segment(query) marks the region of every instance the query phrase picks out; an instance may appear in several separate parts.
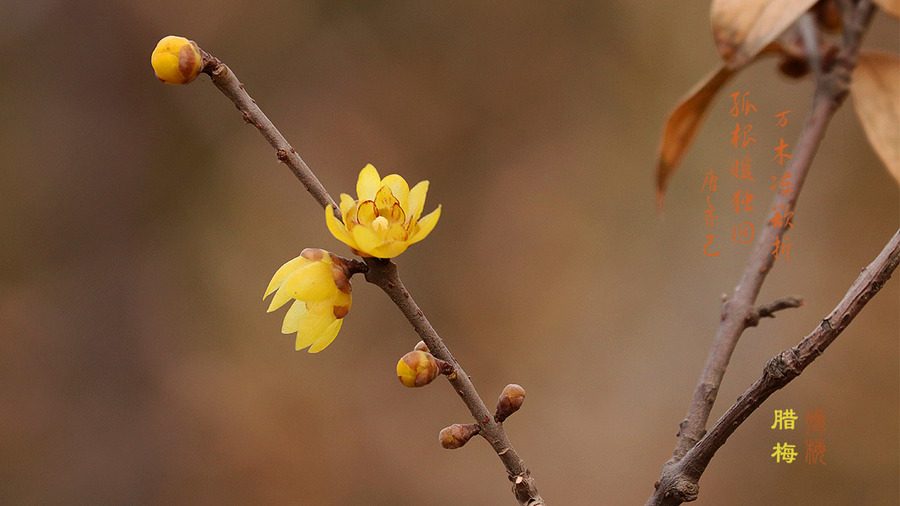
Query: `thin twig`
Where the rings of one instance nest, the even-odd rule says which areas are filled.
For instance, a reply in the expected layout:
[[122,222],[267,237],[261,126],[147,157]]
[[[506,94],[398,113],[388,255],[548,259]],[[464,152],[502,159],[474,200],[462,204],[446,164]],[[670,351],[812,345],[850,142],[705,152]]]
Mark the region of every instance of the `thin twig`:
[[[545,502],[538,492],[535,482],[525,464],[510,442],[501,423],[496,422],[469,378],[409,294],[399,277],[395,263],[367,257],[368,272],[358,265],[355,272],[365,272],[366,280],[380,287],[388,295],[410,322],[434,356],[453,365],[455,372],[447,377],[468,408],[480,428],[479,434],[487,440],[503,463],[513,484],[513,493],[522,506],[546,506]],[[249,95],[229,67],[213,56],[201,49],[204,64],[202,71],[209,74],[217,88],[231,100],[242,114],[245,121],[255,126],[275,149],[278,160],[286,164],[321,206],[330,206],[338,219],[342,220],[341,212],[330,195],[311,170]]]
[[757,326],[760,320],[766,317],[771,318],[775,317],[775,312],[786,309],[793,308],[797,308],[803,306],[803,301],[800,297],[788,296],[774,301],[765,305],[759,306],[747,317],[746,326],[751,327]]
[[699,479],[717,450],[724,444],[729,436],[774,392],[782,388],[799,375],[836,339],[891,276],[900,262],[900,230],[898,230],[877,257],[860,274],[839,303],[817,327],[794,347],[781,352],[768,361],[760,378],[750,386],[722,416],[713,427],[675,466],[669,476],[678,478],[676,482],[661,484],[658,488],[671,487],[670,496],[655,504],[673,505],[696,498]]
[[546,504],[538,492],[536,485],[524,463],[508,439],[502,424],[496,422],[468,376],[458,363],[404,286],[398,274],[396,265],[391,261],[369,258],[365,260],[369,267],[366,277],[367,281],[380,287],[401,310],[434,356],[453,365],[456,373],[449,375],[448,379],[469,410],[475,420],[481,428],[479,434],[487,440],[506,467],[510,480],[513,484],[513,491],[520,504],[524,506],[542,506]]
[[278,160],[286,164],[308,191],[322,207],[331,206],[337,217],[341,220],[341,213],[330,195],[311,170],[280,132],[258,106],[255,100],[251,98],[230,68],[212,55],[201,49],[203,60],[202,72],[207,73],[211,78],[213,83],[224,95],[230,99],[242,114],[244,121],[256,127],[276,151],[276,156]]
[[773,248],[778,247],[791,223],[789,219],[782,218],[780,225],[776,223],[776,211],[788,215],[795,209],[796,203],[812,161],[813,156],[824,134],[827,124],[843,98],[839,96],[824,98],[817,94],[793,155],[793,163],[785,170],[785,176],[792,184],[791,191],[777,193],[770,207],[773,211],[767,217],[765,226],[755,244],[740,281],[735,289],[732,297],[723,304],[721,321],[686,417],[679,432],[679,441],[672,458],[677,461],[702,437],[726,369],[740,336],[753,318],[755,302],[763,283],[775,260]]
[[819,48],[818,32],[813,14],[808,10],[798,19],[798,27],[799,31],[810,67],[816,80],[820,80],[822,76],[822,61]]
[[870,0],[862,0],[854,9],[851,21],[845,27],[843,47],[834,65],[827,74],[818,75],[812,107],[784,176],[792,185],[791,191],[783,191],[776,194],[765,226],[751,253],[741,278],[732,297],[723,304],[721,321],[684,421],[679,425],[678,440],[672,457],[663,467],[656,490],[647,504],[676,504],[696,498],[697,480],[690,478],[694,473],[685,474],[684,466],[676,465],[706,434],[706,426],[727,366],[739,339],[751,322],[758,321],[759,312],[754,306],[762,285],[775,260],[773,249],[781,246],[785,234],[792,225],[789,219],[776,220],[776,213],[786,216],[793,212],[815,154],[832,117],[849,93],[849,79],[855,63],[861,39],[873,11]]

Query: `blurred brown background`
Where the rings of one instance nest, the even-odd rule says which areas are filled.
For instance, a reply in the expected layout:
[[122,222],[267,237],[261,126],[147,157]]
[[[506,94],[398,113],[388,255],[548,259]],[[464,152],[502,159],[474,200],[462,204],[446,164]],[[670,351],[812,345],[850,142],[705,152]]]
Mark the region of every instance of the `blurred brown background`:
[[[419,340],[383,293],[356,278],[354,307],[335,343],[320,355],[293,352],[293,337],[279,334],[283,312],[266,315],[262,293],[274,270],[307,246],[350,252],[327,232],[321,211],[266,144],[204,76],[186,88],[159,84],[148,63],[151,50],[164,34],[185,35],[228,63],[334,196],[353,190],[358,171],[369,161],[383,172],[432,181],[425,212],[442,203],[444,215],[433,233],[398,259],[406,284],[490,404],[509,381],[525,385],[529,400],[505,426],[550,504],[643,504],[667,459],[716,327],[721,294],[733,291],[749,249],[733,246],[726,233],[737,222],[729,210],[730,104],[721,98],[672,184],[662,220],[655,210],[653,171],[663,120],[678,98],[718,62],[708,29],[708,2],[474,2],[195,2],[37,1],[6,5],[0,29],[0,394],[0,504],[515,504],[502,465],[483,440],[451,453],[439,447],[436,434],[447,424],[468,422],[468,413],[444,381],[419,390],[404,389],[394,376],[395,361]],[[701,481],[700,505],[897,504],[900,471],[898,279],[893,279],[837,342],[794,383],[768,400],[723,447]],[[811,332],[898,227],[898,187],[869,148],[849,100],[831,125],[797,209],[789,263],[778,262],[759,302],[794,293],[807,303],[747,332],[728,369],[714,419],[758,376],[767,359]],[[772,59],[760,61],[725,89],[750,92],[760,115],[754,222],[763,221],[775,162],[765,163],[780,134],[762,118],[791,108],[785,140],[793,145],[808,107],[811,82],[782,79]],[[803,444],[801,428],[789,434],[772,430],[773,410],[790,408],[801,414],[821,408],[827,418],[827,466],[776,464],[770,455],[776,442]],[[719,169],[720,257],[703,257],[703,173]],[[897,50],[897,22],[878,14],[866,46]]]

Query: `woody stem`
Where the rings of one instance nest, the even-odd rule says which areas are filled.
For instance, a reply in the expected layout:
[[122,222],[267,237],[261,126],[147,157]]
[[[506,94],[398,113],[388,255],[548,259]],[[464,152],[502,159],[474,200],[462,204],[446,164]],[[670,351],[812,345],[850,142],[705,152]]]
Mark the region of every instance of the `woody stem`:
[[387,294],[408,320],[424,342],[433,356],[452,365],[455,373],[447,376],[448,380],[467,407],[480,428],[479,434],[489,443],[503,463],[513,484],[513,491],[520,504],[524,506],[542,506],[546,504],[538,492],[535,481],[509,440],[502,425],[495,420],[469,378],[406,289],[398,274],[397,266],[391,261],[369,258],[365,260],[369,267],[366,277],[367,281],[378,286]]

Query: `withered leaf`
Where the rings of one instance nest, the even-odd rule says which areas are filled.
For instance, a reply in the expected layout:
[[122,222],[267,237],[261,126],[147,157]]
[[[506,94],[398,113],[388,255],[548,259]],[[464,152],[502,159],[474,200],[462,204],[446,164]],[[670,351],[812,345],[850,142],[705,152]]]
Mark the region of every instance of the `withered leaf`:
[[875,3],[885,12],[896,18],[900,18],[900,0],[875,0]]
[[670,114],[664,128],[663,136],[661,140],[657,170],[657,198],[659,206],[662,207],[665,189],[669,179],[677,168],[686,152],[691,145],[702,123],[710,104],[720,89],[737,71],[729,69],[723,65],[716,70],[707,75],[686,94]]
[[854,98],[855,109],[870,143],[896,181],[900,184],[900,56],[885,51],[870,51],[859,52],[858,64],[852,75],[851,94]]
[[816,3],[816,0],[713,0],[711,8],[711,21],[714,39],[719,52],[729,68],[740,68],[748,63],[767,46]]

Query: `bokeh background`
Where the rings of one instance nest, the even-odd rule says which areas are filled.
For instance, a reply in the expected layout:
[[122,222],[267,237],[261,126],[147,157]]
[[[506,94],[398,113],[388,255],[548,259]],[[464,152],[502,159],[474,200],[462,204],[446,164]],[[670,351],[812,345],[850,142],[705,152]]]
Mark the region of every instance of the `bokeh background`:
[[[186,87],[164,86],[154,76],[148,58],[159,37],[184,34],[229,64],[334,196],[351,191],[364,164],[431,183],[426,212],[442,203],[443,215],[432,235],[398,258],[404,281],[490,404],[509,381],[522,384],[529,394],[524,408],[505,424],[549,504],[643,504],[671,450],[717,324],[721,295],[733,291],[749,250],[726,239],[735,219],[727,201],[738,186],[727,170],[733,156],[727,98],[719,100],[669,190],[664,214],[657,214],[652,174],[663,121],[676,100],[718,63],[709,32],[708,2],[310,2],[140,2],[39,0],[4,4],[0,35],[0,498],[2,504],[514,504],[503,467],[483,440],[451,453],[438,446],[437,433],[447,424],[468,422],[468,412],[445,382],[409,391],[394,378],[394,363],[419,339],[381,291],[356,278],[354,305],[337,340],[320,355],[293,352],[293,337],[280,335],[282,312],[266,315],[262,293],[274,270],[308,246],[351,254],[327,232],[320,208],[205,75]],[[896,504],[900,487],[898,280],[894,278],[829,350],[786,389],[773,395],[720,450],[701,481],[700,505]],[[805,297],[806,307],[783,312],[746,333],[731,362],[713,419],[759,375],[767,359],[811,332],[899,226],[898,186],[872,152],[848,100],[829,129],[796,213],[789,263],[779,261],[763,289],[760,303],[791,293]],[[763,222],[776,165],[767,161],[780,136],[793,145],[809,105],[811,82],[783,79],[772,58],[755,64],[725,88],[749,93],[759,111],[756,181],[755,223]],[[776,463],[770,455],[776,442],[803,444],[802,416],[819,408],[826,416],[827,466]],[[712,167],[720,170],[718,258],[704,258],[703,174]],[[897,22],[879,13],[866,46],[898,50]],[[774,409],[793,409],[802,417],[794,433],[771,430]],[[765,125],[764,117],[792,109],[785,131]]]

